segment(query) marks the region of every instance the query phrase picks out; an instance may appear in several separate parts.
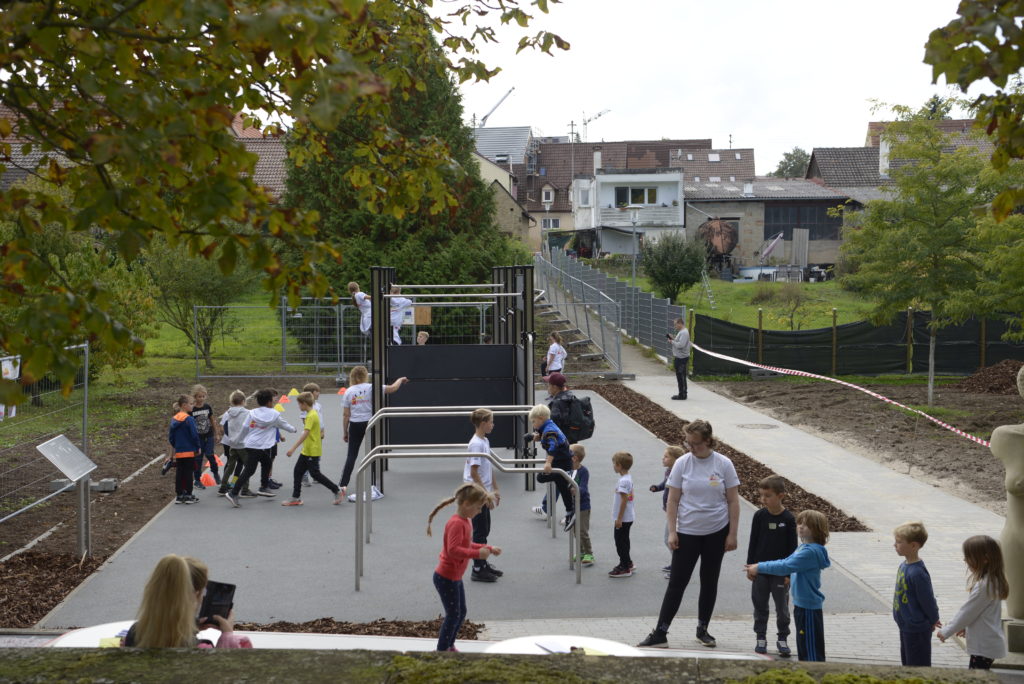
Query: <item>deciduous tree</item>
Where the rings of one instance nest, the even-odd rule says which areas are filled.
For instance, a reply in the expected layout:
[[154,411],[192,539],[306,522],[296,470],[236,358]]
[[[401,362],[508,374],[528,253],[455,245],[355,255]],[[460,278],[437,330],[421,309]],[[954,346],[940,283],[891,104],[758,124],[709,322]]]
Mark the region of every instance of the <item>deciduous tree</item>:
[[652,288],[662,297],[674,302],[678,295],[700,281],[701,273],[705,266],[707,247],[703,240],[688,240],[682,232],[663,233],[656,241],[645,241],[641,255],[641,268],[651,282]]
[[788,152],[784,153],[775,171],[768,175],[776,177],[791,178],[802,178],[805,176],[810,159],[809,153],[797,146]]

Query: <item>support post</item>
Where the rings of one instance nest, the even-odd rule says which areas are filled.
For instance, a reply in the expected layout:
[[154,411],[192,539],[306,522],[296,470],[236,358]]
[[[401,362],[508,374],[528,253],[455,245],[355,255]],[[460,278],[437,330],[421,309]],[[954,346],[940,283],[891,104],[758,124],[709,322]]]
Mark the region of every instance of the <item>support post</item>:
[[837,322],[837,308],[833,307],[832,310],[832,349],[831,372],[832,376],[837,376],[837,349],[838,345]]
[[906,335],[907,339],[906,354],[906,373],[911,375],[913,368],[913,311],[912,307],[907,307]]
[[987,363],[986,355],[987,353],[987,319],[982,317],[980,321],[979,360],[979,369],[986,367]]
[[758,310],[758,319],[757,342],[757,362],[764,364],[763,355],[763,308],[759,307]]
[[[87,474],[78,483],[78,525],[77,536],[79,557],[92,556],[91,541],[91,525],[90,478]],[[88,435],[88,397],[90,365],[90,351],[89,344],[87,341],[84,346],[84,368],[82,429],[81,442],[81,450],[87,457],[89,452]]]

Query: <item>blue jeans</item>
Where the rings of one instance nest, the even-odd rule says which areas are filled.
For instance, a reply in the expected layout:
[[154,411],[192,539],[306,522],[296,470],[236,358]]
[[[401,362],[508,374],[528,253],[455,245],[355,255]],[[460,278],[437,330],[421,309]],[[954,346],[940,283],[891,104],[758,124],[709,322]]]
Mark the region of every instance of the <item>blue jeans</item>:
[[445,617],[440,627],[437,651],[447,651],[454,647],[458,632],[467,615],[467,610],[463,580],[454,581],[443,577],[436,572],[433,575],[433,583],[438,593],[445,611]]

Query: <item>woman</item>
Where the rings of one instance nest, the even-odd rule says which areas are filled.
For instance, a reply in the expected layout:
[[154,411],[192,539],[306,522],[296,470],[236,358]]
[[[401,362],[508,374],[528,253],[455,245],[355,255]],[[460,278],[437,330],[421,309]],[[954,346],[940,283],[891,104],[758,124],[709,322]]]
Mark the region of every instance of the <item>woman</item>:
[[667,481],[669,493],[666,510],[669,517],[669,547],[672,551],[671,573],[656,627],[638,646],[643,647],[667,647],[667,633],[680,605],[685,590],[696,564],[700,561],[700,585],[696,639],[702,646],[715,647],[717,642],[707,631],[717,597],[717,586],[724,553],[736,550],[739,515],[738,476],[729,458],[713,450],[716,444],[710,424],[702,419],[686,424],[684,431],[686,443],[690,451],[675,461]]
[[[215,626],[205,622],[201,624],[197,623],[197,616],[208,579],[208,570],[206,565],[197,559],[170,554],[162,558],[154,569],[146,585],[137,621],[133,624],[124,640],[124,646],[148,648],[213,647],[209,642],[196,642],[196,630]],[[249,638],[234,633],[234,610],[225,618],[214,614],[213,619],[221,633],[217,643],[217,648],[253,648]]]
[[[365,435],[368,423],[373,416],[372,397],[373,386],[369,381],[369,374],[366,366],[355,366],[349,374],[350,386],[342,397],[343,417],[343,440],[347,445],[347,456],[339,484],[342,499],[347,496],[347,490],[356,460]],[[409,379],[403,376],[397,379],[392,383],[384,386],[384,394],[395,393]]]

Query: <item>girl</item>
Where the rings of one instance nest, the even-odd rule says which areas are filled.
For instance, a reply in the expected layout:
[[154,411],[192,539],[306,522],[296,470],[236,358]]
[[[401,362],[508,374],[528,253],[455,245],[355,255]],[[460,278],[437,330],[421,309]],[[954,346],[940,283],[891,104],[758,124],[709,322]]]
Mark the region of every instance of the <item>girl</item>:
[[168,438],[173,450],[176,467],[176,504],[191,504],[200,501],[193,494],[195,459],[201,455],[201,444],[195,421],[191,414],[193,407],[193,398],[188,395],[181,395],[175,405],[176,412],[170,423]]
[[439,562],[433,574],[433,581],[445,611],[445,617],[440,628],[437,651],[458,651],[454,646],[457,634],[467,614],[463,577],[469,561],[476,558],[485,560],[491,555],[501,555],[501,548],[472,542],[472,519],[480,513],[484,506],[491,502],[491,497],[479,484],[466,482],[456,490],[453,496],[441,502],[428,516],[427,536],[432,536],[431,523],[438,511],[453,502],[457,504],[457,513],[452,516],[445,525],[443,546],[439,558]]
[[543,377],[555,372],[563,372],[564,363],[567,353],[561,344],[562,338],[558,332],[551,332],[549,336],[550,344],[545,360],[542,364],[541,371]]
[[[195,559],[171,554],[162,558],[154,569],[146,585],[137,621],[132,626],[123,640],[126,647],[154,648],[213,647],[209,642],[197,643],[196,636],[197,627],[204,628],[212,626],[205,623],[197,626],[196,617],[207,584],[208,570],[205,564]],[[253,648],[249,638],[234,634],[234,610],[225,618],[214,614],[213,619],[221,633],[217,648]]]
[[702,646],[713,648],[718,644],[707,628],[714,610],[721,567],[725,553],[736,550],[739,516],[738,476],[731,460],[713,449],[717,444],[713,436],[712,427],[706,420],[695,420],[684,427],[685,442],[690,451],[674,462],[666,483],[668,490],[666,520],[669,525],[668,546],[672,553],[669,580],[655,629],[638,646],[667,648],[667,634],[698,561],[700,565],[699,576],[698,618],[695,638]]
[[194,460],[194,486],[199,489],[206,489],[201,480],[205,459],[208,463],[216,484],[220,484],[221,480],[214,450],[215,441],[220,440],[219,425],[213,419],[213,407],[207,403],[208,391],[203,385],[195,384],[191,391],[194,402],[192,416],[196,423],[201,447]]
[[369,335],[371,326],[371,297],[360,291],[360,287],[357,282],[353,281],[348,283],[348,288],[354,304],[360,312],[360,330],[363,335]]
[[[412,300],[408,298],[395,296],[390,298],[390,320],[393,330],[393,340],[396,345],[401,345],[402,341],[400,335],[400,330],[406,310],[412,306]],[[393,295],[401,295],[401,287],[398,285],[392,285],[390,292]]]
[[1007,646],[1001,623],[1001,601],[1007,599],[1009,587],[1004,571],[1003,559],[999,543],[989,536],[979,535],[968,538],[963,544],[964,559],[970,572],[968,587],[970,594],[966,602],[951,621],[936,633],[942,643],[952,635],[966,635],[967,649],[970,656],[969,669],[990,669],[994,660],[1005,657],[1007,653]]
[[797,531],[801,544],[793,554],[783,560],[765,561],[744,566],[749,580],[753,580],[760,573],[771,575],[790,575],[793,601],[793,618],[797,637],[798,657],[800,661],[825,661],[825,653],[822,606],[824,597],[820,589],[820,572],[831,565],[825,546],[829,536],[827,519],[824,514],[813,510],[803,510],[797,516]]
[[[367,424],[372,416],[372,386],[369,382],[368,369],[364,366],[355,366],[350,373],[350,386],[342,397],[343,415],[343,441],[348,444],[347,457],[339,485],[341,491],[340,498],[345,497],[353,468],[366,431]],[[403,376],[391,384],[384,387],[385,394],[395,393],[409,379]]]

